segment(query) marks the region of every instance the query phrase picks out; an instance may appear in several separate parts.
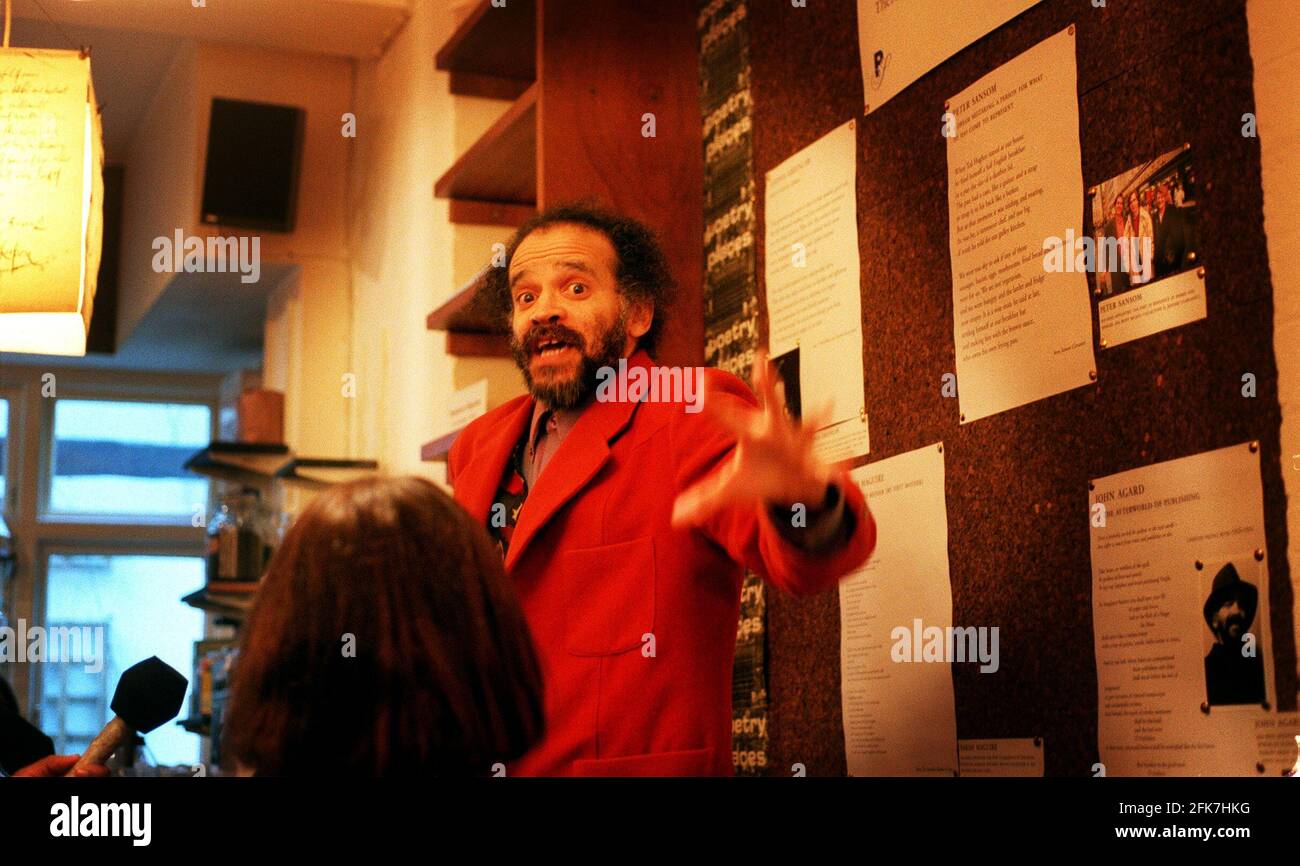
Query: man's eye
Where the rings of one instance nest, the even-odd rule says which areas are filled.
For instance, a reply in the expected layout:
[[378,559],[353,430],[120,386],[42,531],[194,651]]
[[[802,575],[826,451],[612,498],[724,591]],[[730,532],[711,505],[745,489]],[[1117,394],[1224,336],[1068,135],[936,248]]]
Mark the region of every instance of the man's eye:
[[534,298],[533,294],[530,292],[523,292],[516,296],[516,304],[520,306],[531,303]]
[[587,288],[584,283],[576,282],[571,284],[570,283],[570,288],[574,293],[581,294],[586,292]]

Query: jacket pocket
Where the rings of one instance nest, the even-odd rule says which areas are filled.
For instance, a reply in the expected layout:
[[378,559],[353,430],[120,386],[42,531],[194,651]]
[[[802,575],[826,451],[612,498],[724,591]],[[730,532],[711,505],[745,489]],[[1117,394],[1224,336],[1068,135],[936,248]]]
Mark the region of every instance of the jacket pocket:
[[713,750],[709,748],[692,750],[656,753],[601,759],[581,759],[574,761],[573,770],[576,776],[641,777],[672,776],[698,776],[715,775],[717,771],[713,767]]
[[656,580],[653,539],[647,537],[625,542],[563,552],[562,568],[565,585],[565,638],[567,651],[572,654],[586,656],[610,655],[629,651],[642,645],[643,636],[652,631],[654,625]]

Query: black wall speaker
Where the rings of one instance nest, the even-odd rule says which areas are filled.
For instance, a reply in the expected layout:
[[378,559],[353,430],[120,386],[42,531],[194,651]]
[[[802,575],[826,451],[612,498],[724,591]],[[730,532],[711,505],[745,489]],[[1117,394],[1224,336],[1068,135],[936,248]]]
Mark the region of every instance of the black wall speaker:
[[212,101],[201,211],[203,223],[290,232],[294,226],[305,113],[301,108],[216,98]]

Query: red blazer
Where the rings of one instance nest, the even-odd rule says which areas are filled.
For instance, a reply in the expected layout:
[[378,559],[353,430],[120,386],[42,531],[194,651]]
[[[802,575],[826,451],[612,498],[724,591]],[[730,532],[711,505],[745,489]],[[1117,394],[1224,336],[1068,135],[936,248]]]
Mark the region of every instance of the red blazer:
[[[823,592],[867,560],[875,545],[876,527],[859,489],[842,469],[838,478],[848,507],[858,520],[849,543],[824,557],[807,554],[783,540],[762,506],[721,510],[700,527],[673,530],[669,518],[676,495],[726,462],[736,440],[703,413],[686,413],[684,403],[591,402],[530,490],[518,517],[505,564],[526,615],[544,678],[547,734],[531,752],[507,768],[508,775],[731,775],[732,669],[744,565],[784,590],[799,593]],[[535,400],[525,394],[475,419],[456,440],[449,454],[448,475],[457,501],[485,526],[512,449],[530,422]],[[705,379],[720,389],[707,398],[758,403],[743,381],[728,373],[709,368]],[[628,365],[650,366],[649,356],[638,350]]]

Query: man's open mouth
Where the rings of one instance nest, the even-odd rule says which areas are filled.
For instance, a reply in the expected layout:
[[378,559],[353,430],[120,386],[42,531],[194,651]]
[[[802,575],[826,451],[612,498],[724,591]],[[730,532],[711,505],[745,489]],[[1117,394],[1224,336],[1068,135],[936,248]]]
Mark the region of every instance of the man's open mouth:
[[543,358],[554,357],[566,349],[574,348],[574,344],[565,340],[559,339],[548,339],[540,341],[534,348],[533,354]]

